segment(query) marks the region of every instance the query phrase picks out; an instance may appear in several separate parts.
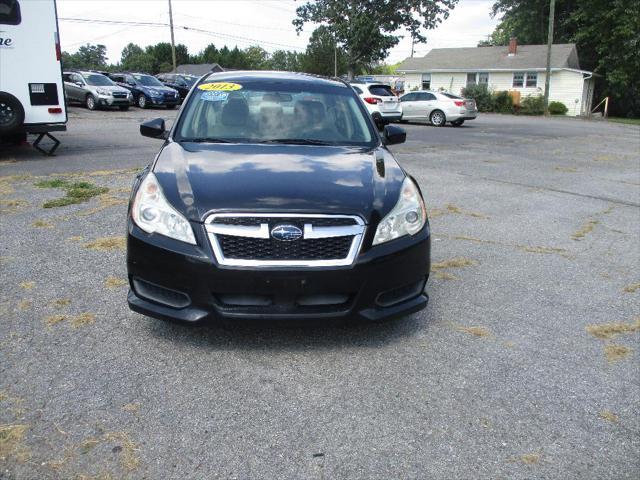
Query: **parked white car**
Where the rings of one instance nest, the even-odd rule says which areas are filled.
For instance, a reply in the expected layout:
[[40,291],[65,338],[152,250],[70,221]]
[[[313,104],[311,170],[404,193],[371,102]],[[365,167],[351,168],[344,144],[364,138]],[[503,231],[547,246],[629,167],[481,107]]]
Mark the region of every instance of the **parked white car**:
[[384,125],[402,120],[403,110],[398,98],[393,92],[389,85],[378,83],[359,83],[357,84],[351,84],[352,88],[356,91],[374,120],[378,128],[382,128]]
[[442,126],[448,123],[457,127],[461,126],[465,120],[474,120],[477,116],[477,108],[474,99],[466,99],[449,93],[429,91],[428,90],[410,92],[400,97],[403,113],[402,120],[427,120],[434,126]]

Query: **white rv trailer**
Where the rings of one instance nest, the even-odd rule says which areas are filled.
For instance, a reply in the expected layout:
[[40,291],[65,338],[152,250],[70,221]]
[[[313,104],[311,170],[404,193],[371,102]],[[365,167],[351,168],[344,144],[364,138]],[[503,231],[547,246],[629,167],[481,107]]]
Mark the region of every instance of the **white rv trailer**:
[[[60,143],[49,132],[66,130],[67,115],[61,65],[61,56],[55,0],[0,0],[0,140],[20,142],[28,134],[38,134],[34,146],[43,153],[52,154]],[[47,152],[38,145],[45,135],[55,142]]]

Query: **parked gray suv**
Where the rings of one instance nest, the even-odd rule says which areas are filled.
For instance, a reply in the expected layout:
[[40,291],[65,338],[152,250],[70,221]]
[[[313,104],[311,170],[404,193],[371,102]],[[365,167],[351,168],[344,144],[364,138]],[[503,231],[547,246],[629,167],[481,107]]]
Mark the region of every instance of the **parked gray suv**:
[[115,84],[111,79],[100,73],[88,71],[75,71],[73,72],[64,72],[63,76],[66,98],[69,103],[80,103],[86,106],[90,110],[94,110],[101,107],[113,107],[117,106],[121,110],[128,110],[132,102],[132,95],[128,90]]

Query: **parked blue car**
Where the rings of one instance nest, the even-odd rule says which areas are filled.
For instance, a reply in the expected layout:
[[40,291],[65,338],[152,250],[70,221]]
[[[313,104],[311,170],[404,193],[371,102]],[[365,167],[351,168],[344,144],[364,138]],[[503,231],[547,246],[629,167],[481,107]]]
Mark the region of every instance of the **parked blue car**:
[[165,86],[156,78],[150,75],[142,73],[113,73],[108,76],[119,85],[131,91],[133,96],[134,102],[137,106],[144,109],[154,106],[164,106],[169,109],[173,109],[180,102],[180,95],[175,89]]

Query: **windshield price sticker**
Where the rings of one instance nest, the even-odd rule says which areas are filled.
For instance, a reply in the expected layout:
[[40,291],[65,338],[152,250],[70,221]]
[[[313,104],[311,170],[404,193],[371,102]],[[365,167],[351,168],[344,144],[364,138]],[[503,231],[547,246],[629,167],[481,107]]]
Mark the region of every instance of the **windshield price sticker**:
[[219,91],[223,92],[234,91],[242,89],[241,85],[236,83],[222,82],[217,82],[213,83],[206,83],[198,86],[198,89],[205,91]]
[[201,100],[215,102],[219,102],[227,100],[229,93],[222,91],[204,91],[201,95]]

